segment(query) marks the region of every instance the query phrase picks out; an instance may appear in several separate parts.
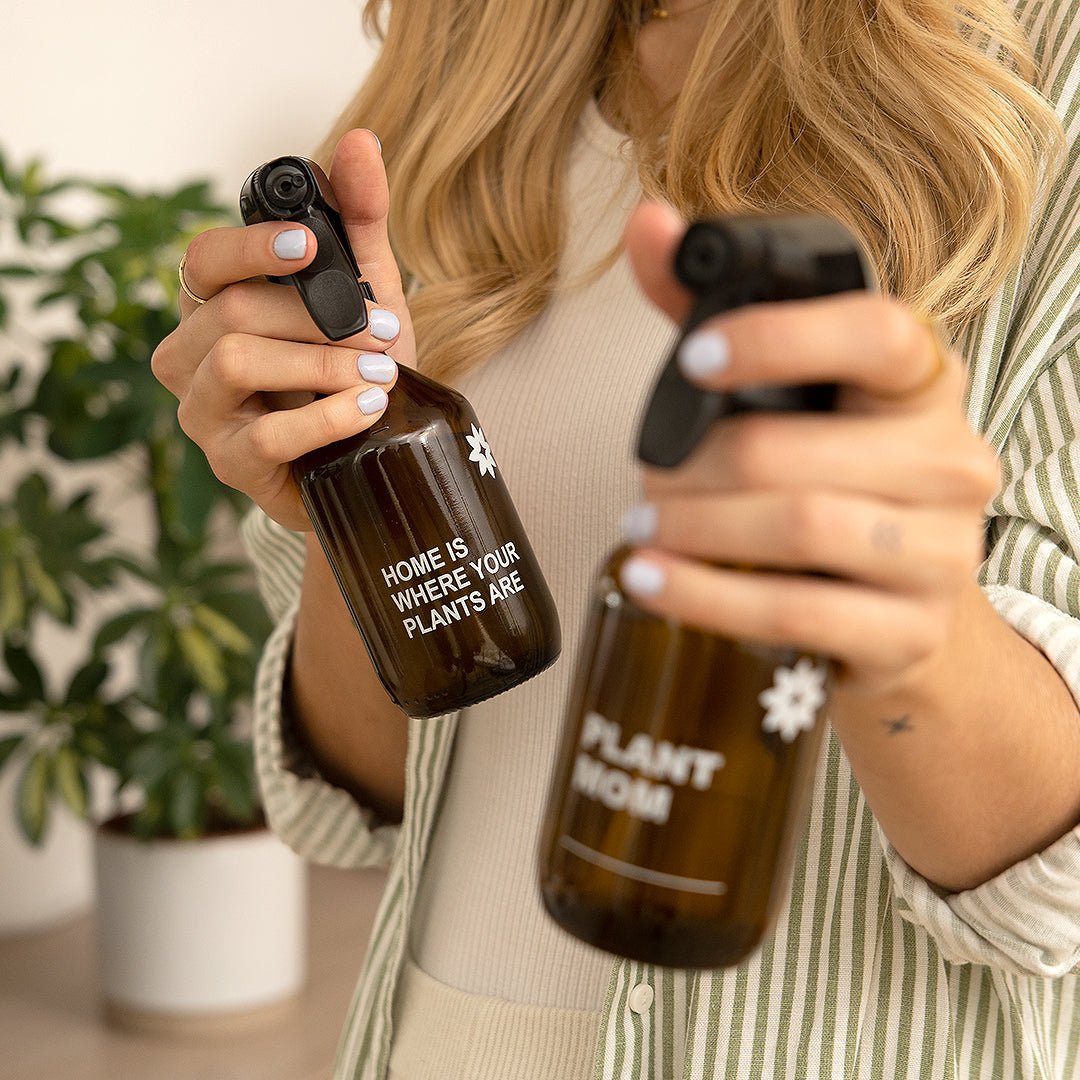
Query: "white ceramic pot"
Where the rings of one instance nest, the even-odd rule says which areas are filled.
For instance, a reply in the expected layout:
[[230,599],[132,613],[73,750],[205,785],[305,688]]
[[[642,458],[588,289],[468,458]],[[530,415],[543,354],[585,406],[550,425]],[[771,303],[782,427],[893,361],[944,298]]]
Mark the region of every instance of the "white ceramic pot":
[[140,841],[106,825],[97,830],[95,846],[98,900],[98,952],[100,985],[111,1014],[126,1017],[166,1016],[198,1018],[263,1009],[295,995],[302,986],[306,968],[306,895],[304,862],[266,829],[187,840]]
[[50,809],[49,827],[42,847],[32,847],[19,831],[13,812],[18,769],[8,767],[0,775],[0,934],[21,934],[44,930],[88,911],[93,902],[92,831],[88,825],[75,819],[58,800]]

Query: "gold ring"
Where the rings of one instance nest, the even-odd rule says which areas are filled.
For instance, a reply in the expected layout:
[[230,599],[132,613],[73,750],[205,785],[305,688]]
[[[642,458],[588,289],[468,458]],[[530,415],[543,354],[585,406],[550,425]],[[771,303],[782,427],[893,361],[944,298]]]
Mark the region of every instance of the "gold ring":
[[181,259],[178,268],[178,276],[180,287],[184,294],[198,305],[206,304],[207,299],[198,296],[191,290],[186,282],[184,274],[184,270],[186,262],[186,250]]
[[943,344],[935,322],[930,316],[923,314],[915,314],[915,320],[929,331],[935,352],[935,366],[918,384],[908,389],[891,393],[877,391],[875,396],[891,401],[903,401],[917,396],[929,389],[943,376],[949,366],[947,350]]

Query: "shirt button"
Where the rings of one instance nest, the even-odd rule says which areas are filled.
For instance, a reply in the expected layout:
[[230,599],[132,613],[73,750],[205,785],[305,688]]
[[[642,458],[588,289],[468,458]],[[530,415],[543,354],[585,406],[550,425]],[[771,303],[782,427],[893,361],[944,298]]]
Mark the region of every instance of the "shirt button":
[[629,1008],[634,1012],[640,1014],[650,1009],[654,999],[654,991],[650,985],[642,983],[633,987],[629,994],[628,1001]]

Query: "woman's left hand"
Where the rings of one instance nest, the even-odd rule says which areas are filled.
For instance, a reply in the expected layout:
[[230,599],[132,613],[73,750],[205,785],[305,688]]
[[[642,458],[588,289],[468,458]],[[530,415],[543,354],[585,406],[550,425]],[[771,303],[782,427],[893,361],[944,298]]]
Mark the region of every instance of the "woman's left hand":
[[[673,470],[646,469],[644,503],[628,512],[624,532],[640,551],[624,564],[623,584],[643,608],[719,634],[831,656],[837,663],[837,685],[858,694],[885,695],[911,688],[949,645],[976,584],[975,572],[983,557],[984,509],[1000,483],[997,459],[988,445],[968,427],[962,405],[964,374],[958,357],[942,354],[930,328],[899,302],[873,295],[850,293],[823,299],[754,305],[708,321],[683,346],[684,375],[703,388],[722,390],[751,385],[835,382],[842,386],[839,411],[829,414],[757,414],[729,418],[714,424],[688,462]],[[677,322],[684,321],[691,301],[669,270],[684,227],[669,211],[654,203],[637,209],[626,232],[629,255],[647,296]]]

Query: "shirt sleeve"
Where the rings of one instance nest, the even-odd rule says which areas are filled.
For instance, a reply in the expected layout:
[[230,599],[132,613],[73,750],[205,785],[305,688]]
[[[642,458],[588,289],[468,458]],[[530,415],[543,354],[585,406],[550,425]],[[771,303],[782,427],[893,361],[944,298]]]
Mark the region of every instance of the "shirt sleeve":
[[[984,592],[1003,619],[1047,657],[1080,704],[1080,439],[1080,353],[1074,345],[1047,366],[1033,383],[1001,454],[1003,486],[992,507],[990,554],[980,573]],[[953,895],[944,895],[907,865],[881,834],[901,913],[931,934],[945,958],[953,962],[986,964],[1012,973],[1051,977],[1080,971],[1080,830],[1078,826],[1043,851],[1018,863],[976,888]]]
[[293,730],[291,719],[283,707],[285,681],[297,615],[304,556],[304,539],[276,523],[255,507],[242,521],[241,536],[255,567],[260,593],[276,625],[260,659],[255,686],[253,736],[256,772],[268,824],[290,847],[309,860],[332,866],[354,868],[388,865],[392,857],[401,827],[380,821],[371,808],[361,806],[351,794],[327,782],[320,774]]

